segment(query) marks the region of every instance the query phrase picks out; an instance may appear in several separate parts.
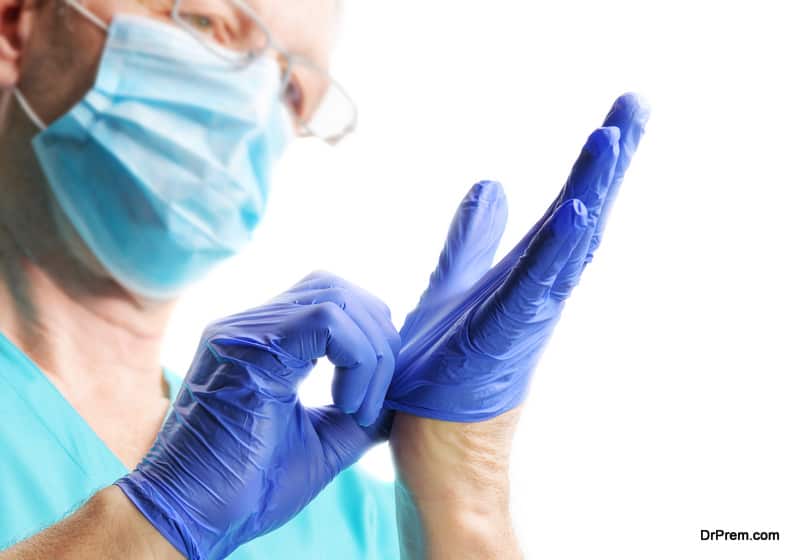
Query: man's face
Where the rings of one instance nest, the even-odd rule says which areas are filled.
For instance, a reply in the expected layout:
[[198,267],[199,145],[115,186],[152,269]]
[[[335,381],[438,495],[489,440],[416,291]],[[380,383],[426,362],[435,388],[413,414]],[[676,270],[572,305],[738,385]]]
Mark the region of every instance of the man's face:
[[[48,125],[73,108],[93,86],[107,37],[105,31],[63,0],[0,0],[0,144],[3,148],[0,169],[0,194],[4,198],[0,210],[0,226],[13,233],[16,246],[25,247],[28,254],[66,256],[52,267],[53,277],[66,277],[78,270],[86,277],[98,278],[102,281],[91,289],[106,286],[107,272],[80,238],[70,222],[50,201],[45,178],[37,166],[31,138],[38,131],[13,98],[13,88],[18,88],[39,118]],[[337,18],[337,0],[246,0],[252,11],[263,21],[273,41],[289,53],[305,57],[322,69],[327,69]],[[83,0],[82,6],[107,26],[117,15],[130,14],[177,25],[171,17],[174,0]],[[292,77],[292,83],[300,87],[308,106],[313,108],[324,88],[315,87],[314,80],[299,75]],[[182,0],[187,4],[214,13],[232,5],[226,0]],[[202,18],[195,22],[201,32],[206,25]]]
[[[61,0],[0,0],[4,20],[11,13],[19,13],[24,20],[19,29],[19,37],[8,39],[11,44],[17,43],[19,48],[18,67],[15,77],[18,85],[44,122],[49,123],[65,113],[80,100],[92,86],[106,37],[102,30]],[[247,0],[249,7],[266,25],[274,41],[290,53],[303,55],[325,70],[328,66],[337,15],[337,0]],[[110,23],[117,14],[134,14],[173,24],[171,16],[174,0],[84,0],[82,5],[104,22]],[[322,92],[313,83],[298,75],[295,82],[306,97],[306,105],[312,108]],[[189,4],[224,13],[236,5],[229,0],[190,0]],[[209,23],[200,19],[194,22],[203,33],[216,33],[213,29],[203,29]],[[9,78],[0,87],[9,88],[15,85]],[[242,21],[241,25],[253,25],[253,21]],[[7,26],[2,33],[10,33]],[[244,14],[237,9],[238,16]]]

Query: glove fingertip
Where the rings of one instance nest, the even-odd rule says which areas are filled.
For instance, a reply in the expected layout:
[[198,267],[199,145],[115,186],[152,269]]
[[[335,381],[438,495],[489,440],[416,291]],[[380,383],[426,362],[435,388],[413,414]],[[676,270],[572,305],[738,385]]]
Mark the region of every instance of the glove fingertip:
[[642,94],[634,92],[626,92],[616,99],[604,121],[604,125],[613,125],[628,129],[631,123],[637,125],[641,130],[648,121],[651,113],[651,104]]
[[615,126],[605,126],[596,129],[591,133],[585,145],[585,149],[593,156],[600,157],[613,148],[618,145],[621,133],[619,128]]
[[483,180],[474,184],[469,193],[467,199],[477,199],[486,202],[492,202],[505,197],[504,190],[500,182],[492,180]]

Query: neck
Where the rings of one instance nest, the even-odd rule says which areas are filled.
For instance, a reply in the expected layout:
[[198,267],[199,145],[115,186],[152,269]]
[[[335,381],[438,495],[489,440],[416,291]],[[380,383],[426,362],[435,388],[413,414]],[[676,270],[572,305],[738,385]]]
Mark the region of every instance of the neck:
[[45,269],[23,257],[15,262],[4,261],[5,274],[0,286],[0,330],[29,356],[57,385],[73,389],[103,386],[107,382],[116,386],[133,382],[134,386],[162,392],[162,374],[160,366],[161,343],[168,314],[167,309],[137,305],[128,298],[107,295],[75,297],[55,281]]
[[30,141],[37,131],[7,96],[2,108],[0,143],[0,256],[0,331],[19,347],[63,390],[82,393],[107,386],[129,389],[141,396],[143,391],[163,393],[163,379],[160,363],[161,344],[172,303],[143,301],[133,296],[106,275],[64,221],[51,201],[46,181],[40,171]]

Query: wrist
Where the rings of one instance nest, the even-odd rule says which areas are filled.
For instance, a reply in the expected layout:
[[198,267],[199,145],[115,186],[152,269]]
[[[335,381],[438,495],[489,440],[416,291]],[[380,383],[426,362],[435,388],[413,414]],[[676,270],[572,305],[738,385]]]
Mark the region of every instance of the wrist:
[[92,499],[89,506],[97,509],[102,519],[107,520],[106,526],[110,534],[110,541],[117,543],[119,558],[138,558],[150,560],[173,559],[177,560],[184,558],[153,526],[141,513],[117,486],[112,485],[96,494]]
[[433,504],[456,504],[474,511],[488,510],[493,513],[508,508],[509,486],[509,465],[512,439],[519,414],[516,409],[485,422],[469,423],[448,422],[399,413],[395,416],[390,442],[398,478],[415,501],[427,501]]
[[405,558],[521,558],[513,532],[509,505],[510,489],[508,472],[512,437],[518,417],[518,411],[512,411],[492,420],[468,424],[435,420],[397,413],[392,429],[391,444],[397,472],[395,491],[401,542]]

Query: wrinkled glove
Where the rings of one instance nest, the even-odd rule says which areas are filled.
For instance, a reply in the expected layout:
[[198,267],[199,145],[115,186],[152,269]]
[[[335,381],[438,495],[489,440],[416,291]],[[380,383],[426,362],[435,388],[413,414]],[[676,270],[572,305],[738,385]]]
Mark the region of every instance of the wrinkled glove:
[[[388,425],[379,416],[394,367],[400,341],[385,304],[358,288],[325,273],[315,273],[264,306],[215,322],[204,331],[201,344],[172,410],[152,450],[134,471],[116,483],[149,521],[184,555],[191,559],[222,559],[243,543],[282,526],[308,504],[337,474],[355,462],[370,447],[387,436]],[[306,408],[298,401],[297,387],[323,355],[335,365],[333,396],[335,407]]]
[[401,330],[402,347],[396,372],[386,399],[386,408],[437,419],[468,422],[493,418],[519,405],[524,399],[532,372],[558,321],[565,302],[600,243],[613,201],[645,128],[650,112],[632,93],[618,97],[602,127],[591,134],[566,183],[543,217],[499,263],[489,269],[505,226],[507,208],[501,185],[488,181],[476,184],[461,203],[452,223],[437,269],[431,276],[428,288]]

